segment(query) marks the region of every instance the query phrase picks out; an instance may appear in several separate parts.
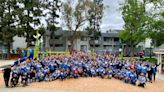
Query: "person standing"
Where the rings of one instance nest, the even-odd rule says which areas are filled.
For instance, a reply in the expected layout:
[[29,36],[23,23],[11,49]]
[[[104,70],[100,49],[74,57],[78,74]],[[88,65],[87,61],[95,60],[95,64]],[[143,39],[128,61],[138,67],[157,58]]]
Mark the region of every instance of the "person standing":
[[152,76],[153,72],[152,67],[151,65],[148,69],[147,74],[148,72],[148,76],[149,82],[153,83],[152,82]]
[[151,68],[152,69],[152,73],[154,81],[155,83],[156,76],[157,68],[160,64],[155,63]]
[[9,87],[8,83],[9,83],[10,76],[11,70],[11,65],[8,65],[10,66],[6,66],[8,67],[3,70],[4,74],[3,75],[6,88],[7,87]]

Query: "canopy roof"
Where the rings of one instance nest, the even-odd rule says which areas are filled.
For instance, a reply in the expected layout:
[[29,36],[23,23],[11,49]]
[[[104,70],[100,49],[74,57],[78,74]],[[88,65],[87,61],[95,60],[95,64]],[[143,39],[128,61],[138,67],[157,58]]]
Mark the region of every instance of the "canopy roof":
[[162,45],[154,49],[153,52],[156,54],[164,54],[164,44],[162,44]]

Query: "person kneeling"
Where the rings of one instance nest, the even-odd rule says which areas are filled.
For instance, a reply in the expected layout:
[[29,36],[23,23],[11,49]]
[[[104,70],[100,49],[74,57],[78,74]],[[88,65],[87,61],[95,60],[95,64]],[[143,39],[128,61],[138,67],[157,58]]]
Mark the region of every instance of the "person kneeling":
[[130,83],[134,85],[136,85],[137,77],[137,75],[133,72],[131,72],[130,77]]
[[141,87],[145,87],[146,83],[146,78],[144,74],[142,72],[138,79],[139,81],[139,82],[138,86]]
[[22,81],[20,82],[24,85],[22,86],[27,86],[28,84],[27,79],[28,81],[28,77],[26,71],[22,76]]

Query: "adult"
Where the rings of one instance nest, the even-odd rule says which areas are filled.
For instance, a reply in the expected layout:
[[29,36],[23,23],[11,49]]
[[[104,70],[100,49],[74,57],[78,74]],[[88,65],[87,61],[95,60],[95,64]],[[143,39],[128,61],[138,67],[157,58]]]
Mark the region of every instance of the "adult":
[[160,64],[155,63],[151,68],[152,69],[152,73],[154,81],[155,83],[156,76],[157,68]]
[[4,74],[3,75],[6,88],[7,87],[9,87],[8,83],[9,83],[10,76],[11,70],[11,65],[8,65],[10,66],[6,66],[8,67],[3,70]]

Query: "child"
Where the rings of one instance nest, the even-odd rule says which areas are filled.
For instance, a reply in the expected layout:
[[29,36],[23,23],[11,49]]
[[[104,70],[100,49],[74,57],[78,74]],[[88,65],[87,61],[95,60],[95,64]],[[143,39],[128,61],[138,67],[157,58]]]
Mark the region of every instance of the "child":
[[124,78],[125,70],[126,69],[122,69],[121,68],[120,73],[119,79],[122,80]]
[[23,86],[27,86],[28,81],[27,83],[28,77],[28,76],[26,72],[22,75],[22,81],[21,81],[23,85]]
[[48,74],[46,74],[45,79],[45,81],[50,81],[50,76],[49,78]]
[[124,81],[125,83],[129,83],[130,81],[130,73],[132,72],[129,71],[129,67],[127,71],[126,69],[125,78],[124,76]]
[[35,72],[32,68],[30,72],[30,82],[34,82],[35,80]]
[[132,71],[130,74],[130,83],[134,85],[136,85],[137,78],[137,74],[136,76],[135,72]]
[[95,77],[96,76],[96,72],[94,67],[92,67],[91,70],[91,77]]
[[61,80],[64,80],[65,79],[65,75],[64,70],[63,68],[61,72],[60,71],[60,76]]
[[113,69],[113,77],[116,79],[118,79],[119,76],[118,75],[119,72],[118,69]]
[[109,79],[113,78],[112,77],[112,73],[113,74],[112,68],[109,68],[107,74]]
[[105,76],[106,71],[105,70],[102,66],[99,71],[100,77],[102,78],[106,77]]
[[54,80],[58,79],[59,75],[60,77],[60,70],[58,69],[52,74],[53,78],[54,79],[56,79]]
[[143,87],[145,87],[146,83],[146,78],[144,74],[145,73],[141,73],[141,74],[138,79],[139,81],[139,82],[138,86]]
[[18,79],[19,81],[18,76],[18,71],[16,70],[16,66],[12,71],[11,86],[11,87],[15,87],[18,83]]

